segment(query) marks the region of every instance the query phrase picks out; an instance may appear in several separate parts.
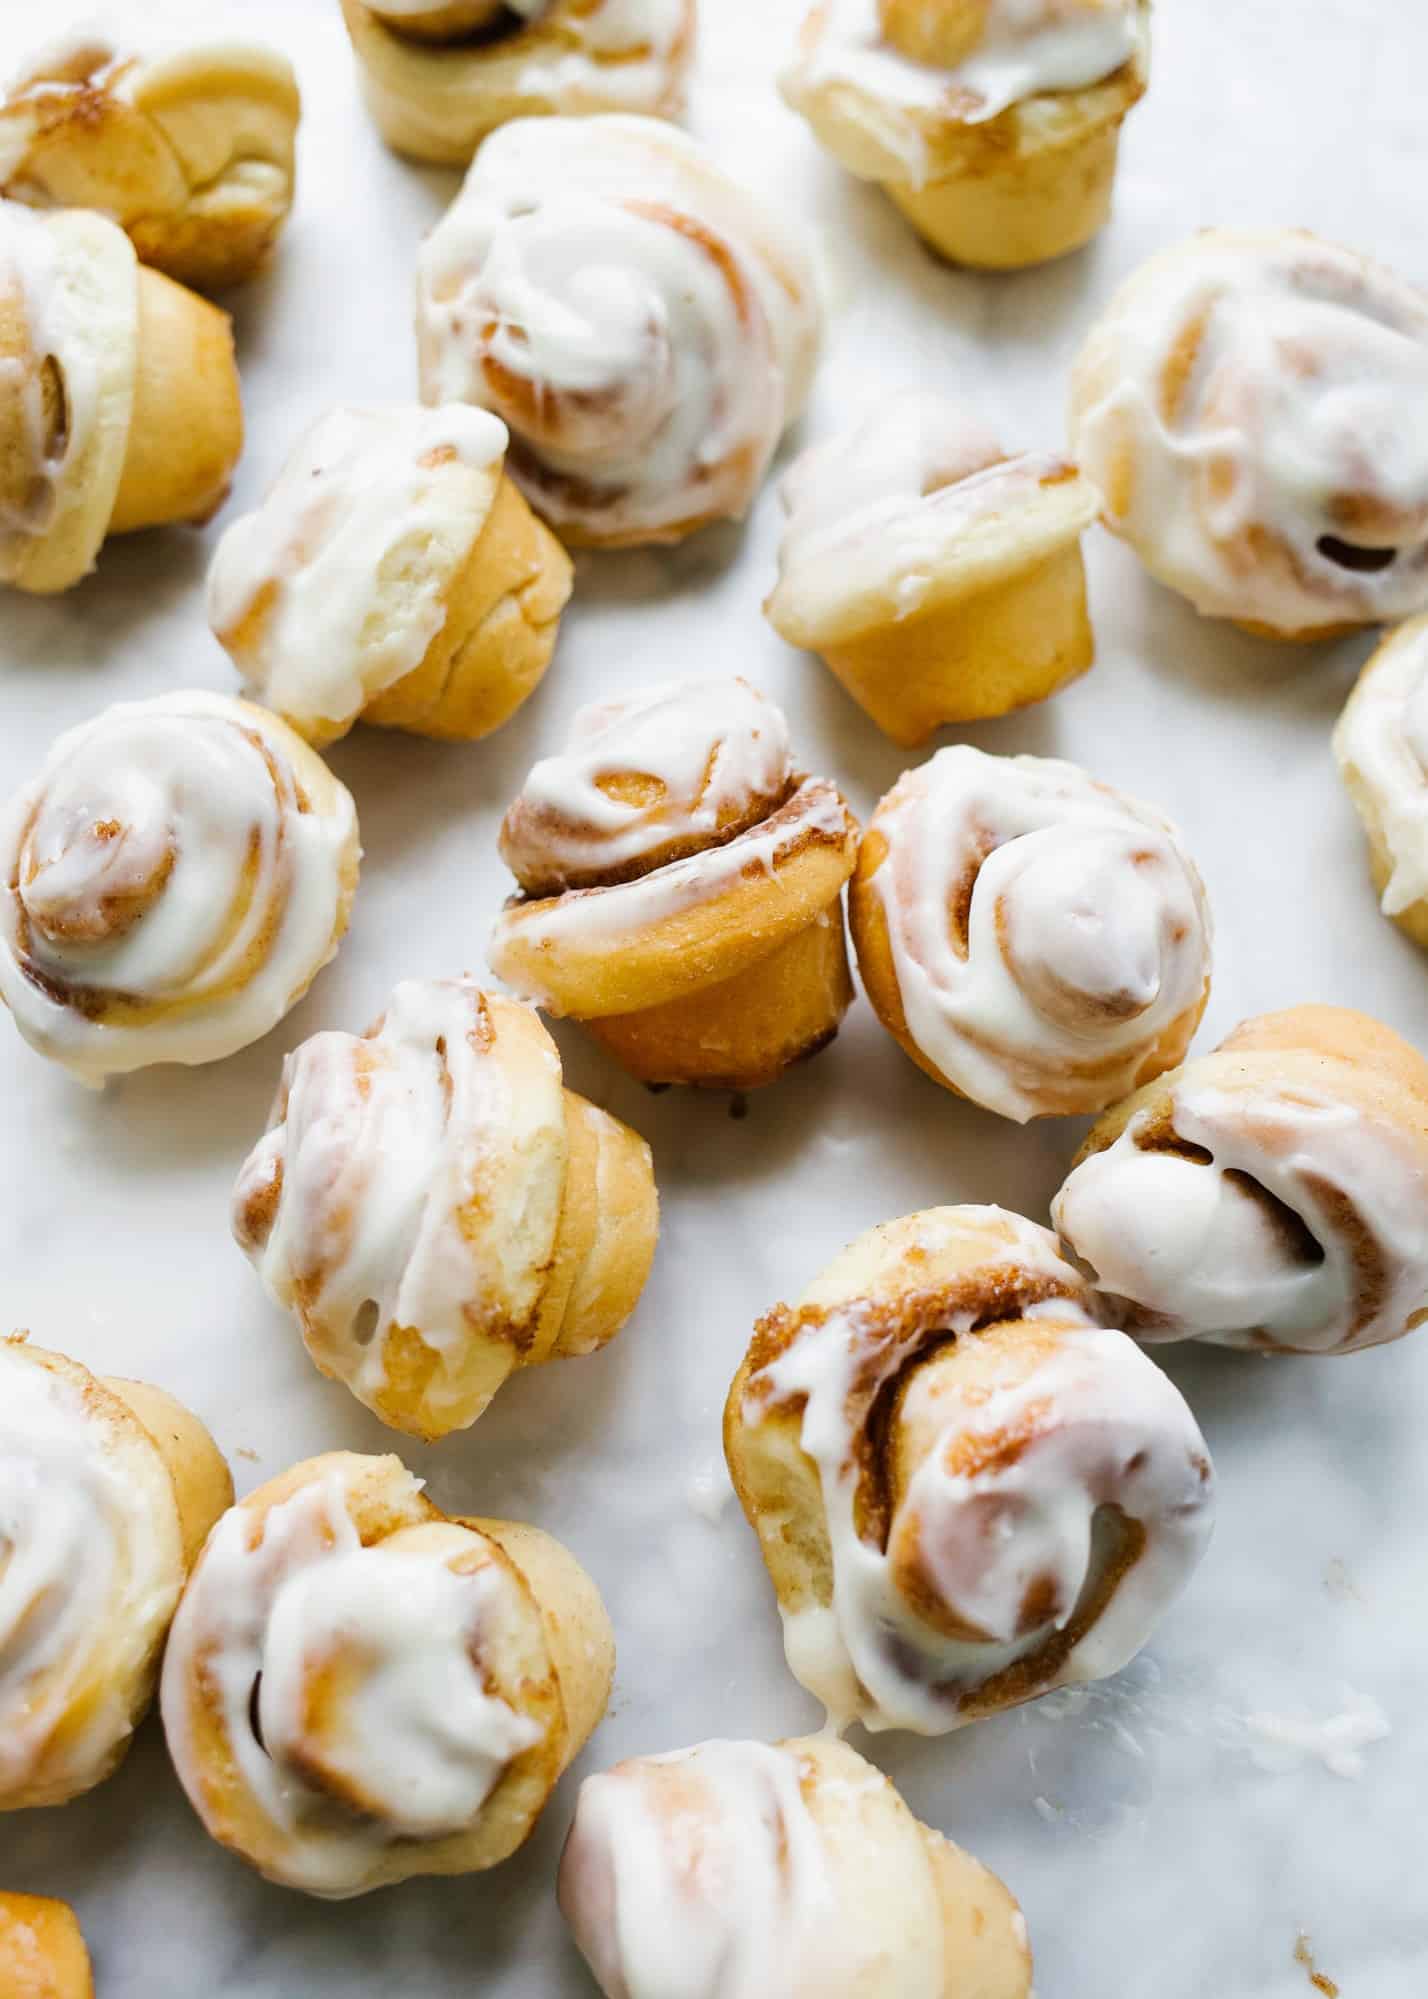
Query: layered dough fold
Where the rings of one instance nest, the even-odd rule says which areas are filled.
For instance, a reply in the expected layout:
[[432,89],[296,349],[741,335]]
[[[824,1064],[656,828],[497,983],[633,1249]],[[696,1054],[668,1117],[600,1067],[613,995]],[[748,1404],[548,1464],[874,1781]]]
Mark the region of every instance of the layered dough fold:
[[[169,1394],[146,1384],[96,1376],[68,1357],[33,1346],[22,1337],[0,1340],[0,1811],[61,1804],[96,1786],[120,1764],[155,1691],[161,1650],[185,1578],[211,1525],[232,1499],[232,1478],[212,1439],[197,1418]],[[4,1924],[0,1918],[0,1971],[5,1965]]]
[[970,1855],[915,1819],[889,1780],[844,1743],[824,1735],[770,1745],[749,1741],[711,1741],[678,1753],[630,1760],[585,1781],[561,1865],[559,1902],[577,1943],[608,1999],[820,1999],[1029,1999],[1031,1959],[1020,1909],[1002,1883]]
[[853,1243],[794,1307],[779,1306],[762,1321],[728,1396],[724,1438],[732,1479],[777,1590],[790,1669],[838,1724],[939,1734],[1058,1686],[1114,1674],[1137,1653],[1192,1574],[1209,1538],[1213,1478],[1207,1448],[1180,1393],[1125,1335],[1102,1324],[1090,1289],[1045,1230],[996,1208],[940,1208],[890,1223]]
[[491,967],[517,990],[553,1013],[580,1019],[640,1079],[739,1088],[765,1084],[831,1040],[852,997],[840,899],[854,862],[858,826],[833,783],[795,770],[783,713],[743,680],[712,680],[665,684],[579,712],[568,750],[537,765],[503,822],[501,849],[525,893],[508,904],[492,935]]
[[164,1663],[161,1711],[175,1770],[210,1834],[273,1880],[321,1897],[344,1898],[412,1876],[466,1873],[494,1866],[526,1840],[558,1778],[605,1711],[613,1668],[613,1636],[595,1585],[564,1547],[532,1526],[446,1517],[396,1458],[331,1453],[296,1466],[225,1513],[210,1537],[179,1606]]
[[433,1438],[473,1424],[512,1371],[605,1345],[632,1312],[649,1273],[659,1223],[649,1149],[630,1129],[562,1086],[559,1053],[532,1011],[462,981],[403,982],[369,1034],[318,1033],[287,1058],[271,1125],[240,1173],[234,1197],[234,1232],[276,1300],[293,1311],[312,1359],[390,1426]]

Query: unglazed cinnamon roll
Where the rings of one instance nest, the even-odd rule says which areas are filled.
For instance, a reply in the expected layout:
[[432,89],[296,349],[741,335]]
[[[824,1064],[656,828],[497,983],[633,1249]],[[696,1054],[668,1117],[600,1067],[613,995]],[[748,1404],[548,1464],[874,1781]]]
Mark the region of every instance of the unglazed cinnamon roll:
[[710,521],[743,516],[758,489],[779,439],[804,402],[822,331],[815,275],[797,238],[779,224],[760,198],[738,186],[686,135],[653,119],[610,117],[524,120],[502,129],[483,146],[454,205],[428,238],[419,262],[418,321],[422,399],[429,404],[468,402],[500,414],[513,433],[509,469],[535,508],[570,542],[601,547],[676,541]]
[[57,739],[40,773],[0,811],[0,992],[27,1042],[89,1082],[159,1063],[199,1064],[228,1055],[265,1035],[302,996],[345,933],[360,855],[353,800],[313,752],[275,716],[242,702],[195,691],[115,706]]
[[1408,623],[1386,640],[1366,665],[1336,727],[1333,742],[1340,773],[1367,835],[1371,875],[1384,913],[1421,946],[1428,949],[1428,616]]
[[41,216],[12,202],[0,202],[0,581],[37,594],[64,591],[92,569],[105,536],[172,522],[206,520],[223,501],[241,448],[244,428],[230,324],[227,315],[155,271],[141,267],[124,232],[100,215],[76,210]]
[[1198,1563],[1211,1527],[1212,1472],[1204,1440],[1176,1387],[1121,1333],[1098,1323],[1092,1294],[1046,1230],[996,1208],[941,1208],[888,1224],[853,1243],[794,1308],[778,1307],[761,1322],[729,1396],[724,1429],[730,1472],[777,1591],[790,1669],[837,1723],[938,1734],[1061,1685],[1114,1674],[1139,1651]]
[[365,100],[388,145],[411,158],[464,167],[486,135],[511,120],[531,116],[624,112],[671,118],[680,114],[695,41],[696,0],[372,0],[342,0],[343,13],[359,66]]
[[614,1666],[614,1639],[596,1586],[566,1548],[536,1528],[500,1521],[447,1518],[396,1458],[333,1453],[300,1464],[252,1493],[217,1522],[184,1593],[165,1655],[161,1697],[163,1720],[176,1773],[210,1835],[272,1880],[317,1896],[345,1898],[409,1877],[477,1872],[501,1862],[527,1839],[556,1782],[604,1714]]
[[277,51],[247,42],[206,42],[147,57],[119,45],[98,31],[84,31],[35,55],[12,80],[0,104],[0,195],[41,208],[89,208],[107,215],[128,233],[141,261],[200,291],[225,287],[250,277],[265,261],[291,207],[300,98],[291,63]]
[[271,1125],[238,1176],[233,1213],[235,1234],[276,1300],[293,1311],[312,1359],[392,1427],[430,1439],[471,1425],[515,1369],[598,1349],[613,1337],[633,1310],[650,1271],[659,1220],[649,1150],[636,1133],[562,1086],[557,1048],[532,1011],[462,981],[404,982],[367,1036],[318,1033],[287,1058]]
[[787,521],[777,586],[764,609],[788,642],[816,651],[883,731],[904,746],[919,743],[941,723],[993,716],[1044,698],[1087,669],[1094,657],[1080,536],[1099,514],[1100,498],[1071,463],[1050,454],[1009,455],[965,410],[936,396],[914,392],[893,398],[856,427],[802,454],[783,484]]
[[346,733],[357,719],[427,735],[475,741],[502,725],[540,682],[552,655],[572,576],[570,560],[503,472],[508,435],[498,418],[457,404],[436,410],[398,406],[337,408],[306,433],[261,507],[227,528],[207,579],[209,621],[253,692],[317,748]]
[[1202,882],[1176,831],[1154,811],[1064,762],[1023,756],[1004,759],[958,744],[904,775],[879,806],[866,832],[850,892],[850,920],[866,991],[880,1017],[914,1061],[943,1086],[1016,1121],[1098,1111],[1181,1059],[1205,1008],[1210,982],[1211,922]]
[[1150,0],[818,0],[806,17],[795,61],[782,79],[783,94],[842,165],[861,178],[880,183],[930,244],[956,262],[984,268],[1013,268],[1039,263],[1083,246],[1109,219],[1122,121],[1148,87]]
[[[172,1396],[146,1384],[95,1376],[76,1361],[29,1345],[21,1336],[0,1340],[0,1799],[0,1810],[61,1804],[96,1786],[117,1768],[156,1689],[159,1657],[186,1573],[234,1491],[227,1467],[203,1424]],[[0,1971],[6,1960],[0,1919]]]
[[1414,1048],[1377,1022],[1344,1008],[1304,1006],[1245,1022],[1216,1050],[1152,1084],[1099,1120],[1053,1205],[1053,1219],[1069,1251],[1088,1271],[1120,1323],[1142,1341],[1200,1340],[1264,1352],[1343,1353],[1395,1341],[1428,1318],[1428,1065]]
[[508,904],[493,933],[489,962],[500,977],[553,1014],[579,1019],[638,1079],[752,1089],[830,1042],[852,998],[840,899],[856,854],[858,827],[834,783],[797,772],[782,712],[742,679],[662,684],[579,712],[567,751],[536,765],[501,827],[501,851],[524,892]]
[[63,1901],[0,1891],[0,1988],[12,1999],[95,1999],[89,1955],[73,1910]]
[[1186,597],[1200,612],[1279,639],[1310,639],[1412,614],[1428,604],[1428,296],[1366,258],[1301,231],[1208,231],[1152,259],[1120,289],[1082,349],[1073,379],[1071,427],[1077,458],[1104,496],[1106,524],[1133,547],[1151,574]]
[[561,1865],[558,1899],[575,1938],[606,1999],[848,1999],[1028,1999],[1032,1970],[1024,1918],[1005,1885],[979,1862],[915,1818],[887,1778],[840,1740],[824,1735],[772,1745],[749,1741],[712,1741],[678,1753],[628,1761],[585,1781]]

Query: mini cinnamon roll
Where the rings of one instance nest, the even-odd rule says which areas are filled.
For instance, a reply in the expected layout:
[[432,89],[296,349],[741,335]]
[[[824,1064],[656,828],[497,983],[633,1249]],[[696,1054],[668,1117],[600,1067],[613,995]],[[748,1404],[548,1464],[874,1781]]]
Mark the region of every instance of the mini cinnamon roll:
[[1098,1111],[1181,1059],[1209,998],[1211,925],[1203,884],[1175,829],[1152,810],[1064,762],[1030,757],[1000,758],[958,744],[904,775],[879,806],[866,832],[850,894],[850,920],[866,990],[884,1025],[935,1082],[1015,1121]]
[[817,0],[806,16],[795,60],[782,79],[783,94],[845,168],[861,178],[879,183],[925,238],[944,255],[959,263],[996,270],[1032,265],[1082,247],[1110,215],[1121,125],[1148,85],[1150,0]]
[[489,962],[502,979],[553,1014],[577,1018],[636,1076],[645,1081],[747,1089],[773,1081],[792,1063],[830,1042],[852,998],[840,898],[854,861],[858,826],[832,782],[799,774],[793,762],[784,715],[745,681],[732,679],[665,684],[578,713],[568,750],[535,766],[502,826],[501,850],[524,892],[508,904],[493,933]]
[[234,1233],[274,1298],[294,1313],[313,1361],[394,1428],[431,1439],[473,1424],[512,1371],[561,1357],[593,1352],[611,1339],[632,1312],[650,1271],[659,1220],[649,1149],[635,1133],[563,1086],[555,1044],[530,1010],[461,981],[404,982],[367,1036],[318,1033],[287,1058],[269,1129],[239,1173],[233,1208]]
[[34,56],[11,82],[0,104],[0,195],[41,209],[89,208],[109,217],[128,233],[141,262],[201,291],[220,289],[251,277],[267,259],[292,205],[300,96],[291,63],[276,50],[237,41],[201,43],[148,57],[117,44],[100,32],[84,30]]
[[1088,1270],[1117,1320],[1142,1341],[1199,1340],[1269,1353],[1343,1353],[1395,1341],[1428,1319],[1428,1065],[1415,1049],[1373,1019],[1342,1008],[1304,1006],[1245,1022],[1218,1048],[1137,1093],[1094,1126],[1053,1206],[1053,1219],[1070,1253]]
[[731,1476],[777,1591],[790,1670],[826,1707],[834,1724],[939,1734],[1058,1686],[1114,1674],[1136,1654],[1195,1569],[1209,1537],[1213,1477],[1205,1443],[1177,1389],[1123,1334],[1099,1323],[1092,1294],[1046,1230],[996,1208],[940,1208],[888,1224],[853,1243],[793,1308],[780,1306],[762,1320],[728,1398],[724,1434]]
[[1428,608],[1428,327],[1428,297],[1357,253],[1295,230],[1212,230],[1152,259],[1122,287],[1090,335],[1075,366],[1071,407],[1072,448],[1104,498],[1106,524],[1131,545],[1152,575],[1186,597],[1202,613],[1278,639],[1310,640]]
[[[27,1343],[24,1335],[0,1340],[0,1799],[0,1811],[61,1804],[95,1787],[119,1766],[156,1689],[160,1652],[187,1573],[213,1523],[233,1498],[232,1478],[208,1431],[177,1399],[148,1384],[95,1376],[78,1362]],[[0,1974],[5,1968],[4,1919],[0,1910]],[[15,1992],[1,1974],[0,1991]]]
[[843,1742],[826,1735],[784,1742],[714,1741],[677,1753],[627,1761],[584,1782],[561,1864],[558,1899],[573,1935],[607,1999],[847,1999],[1029,1999],[1032,1963],[1022,1913],[1000,1880],[971,1856],[915,1818],[888,1779]]
[[63,1901],[0,1891],[0,1988],[15,1999],[94,1999],[91,1963],[74,1911]]
[[625,112],[672,119],[680,114],[695,44],[696,0],[342,0],[343,15],[356,57],[365,101],[388,145],[411,158],[464,167],[487,135],[506,122],[525,117]]
[[799,458],[782,486],[788,523],[780,554],[780,579],[764,610],[789,643],[815,650],[886,735],[902,745],[917,745],[942,723],[995,716],[1045,698],[1089,668],[1094,656],[1080,535],[1099,516],[1100,498],[1069,462],[1047,453],[1010,456],[963,408],[932,395],[913,392],[893,398],[851,430],[811,448]]
[[692,139],[655,119],[610,117],[518,121],[485,143],[451,209],[428,238],[419,261],[417,312],[422,400],[428,403],[468,402],[502,416],[512,435],[509,470],[534,507],[570,543],[610,547],[676,541],[713,520],[743,516],[757,491],[780,438],[804,403],[822,331],[815,275],[800,242],[757,197],[727,177]]
[[209,621],[254,694],[319,749],[347,732],[358,719],[432,737],[476,741],[502,725],[538,685],[551,659],[571,583],[571,561],[503,472],[508,436],[498,418],[464,407],[346,407],[333,410],[305,435],[259,509],[230,525],[216,551],[208,578]]
[[39,216],[13,202],[0,202],[0,581],[31,593],[67,590],[93,568],[105,536],[168,523],[205,521],[224,500],[242,444],[243,424],[230,321],[214,306],[139,263],[124,231],[98,214],[74,210]]
[[334,1452],[298,1465],[225,1512],[210,1536],[179,1605],[164,1662],[160,1703],[169,1749],[180,1781],[210,1835],[272,1880],[317,1896],[343,1899],[411,1876],[471,1873],[496,1865],[526,1840],[561,1774],[605,1712],[614,1662],[613,1634],[595,1585],[565,1547],[531,1526],[442,1515],[398,1459]]
[[1428,949],[1428,617],[1419,617],[1386,639],[1364,668],[1334,731],[1333,745],[1341,777],[1364,827],[1369,849],[1370,873],[1384,913],[1420,946]]
[[41,772],[0,811],[0,994],[27,1042],[89,1082],[163,1062],[199,1064],[228,1055],[266,1034],[290,1010],[338,948],[355,891],[360,851],[353,801],[317,756],[273,714],[208,693],[180,693],[113,707],[57,739]]

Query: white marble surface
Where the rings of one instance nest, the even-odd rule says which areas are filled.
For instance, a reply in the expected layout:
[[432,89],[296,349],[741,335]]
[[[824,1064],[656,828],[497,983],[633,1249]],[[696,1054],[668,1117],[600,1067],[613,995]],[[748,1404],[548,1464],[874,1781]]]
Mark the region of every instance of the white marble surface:
[[[1208,1432],[1221,1469],[1221,1526],[1203,1571],[1144,1657],[1117,1681],[930,1742],[882,1737],[873,1749],[919,1810],[1000,1868],[1027,1908],[1042,1999],[1299,1999],[1313,1990],[1294,1949],[1301,1929],[1347,1999],[1420,1999],[1428,1982],[1428,1898],[1422,1870],[1428,1336],[1343,1362],[1164,1352]],[[556,664],[539,695],[493,743],[465,750],[361,731],[332,754],[360,804],[367,859],[351,939],[300,1010],[264,1044],[206,1071],[146,1073],[93,1097],[0,1031],[0,1248],[4,1320],[101,1368],[159,1379],[206,1414],[246,1488],[311,1451],[392,1441],[340,1388],[320,1381],[227,1236],[228,1184],[263,1118],[283,1050],[319,1025],[361,1026],[400,976],[482,968],[486,926],[506,887],[492,841],[498,814],[528,764],[592,691],[695,669],[741,670],[786,704],[810,765],[834,771],[866,809],[902,763],[814,663],[785,650],[758,616],[779,521],[770,490],[744,533],[711,532],[678,554],[586,561]],[[636,1319],[609,1353],[515,1381],[473,1433],[408,1455],[453,1508],[528,1516],[569,1539],[605,1588],[622,1647],[616,1696],[584,1767],[721,1733],[788,1733],[815,1719],[783,1668],[771,1591],[736,1507],[719,1508],[718,1408],[756,1313],[802,1286],[842,1242],[876,1221],[935,1201],[996,1200],[1042,1218],[1079,1133],[1054,1122],[1024,1132],[957,1104],[920,1077],[860,1004],[834,1048],[732,1121],[722,1101],[643,1094],[564,1030],[570,1079],[653,1140],[666,1210],[658,1269]],[[1066,369],[1080,333],[1117,279],[1157,247],[1206,222],[1309,223],[1428,278],[1423,226],[1428,8],[1390,0],[1237,0],[1236,6],[1162,5],[1154,91],[1130,125],[1116,224],[1091,251],[1043,273],[990,281],[932,263],[877,195],[843,180],[771,91],[798,0],[708,0],[693,125],[825,242],[833,297],[828,352],[806,431],[816,433],[908,382],[965,393],[1019,445],[1058,440]],[[1218,921],[1218,975],[1202,1048],[1246,1014],[1308,998],[1358,1004],[1428,1041],[1426,967],[1374,909],[1355,824],[1334,780],[1327,733],[1366,646],[1287,653],[1203,626],[1101,536],[1090,551],[1101,654],[1095,673],[1048,707],[971,733],[985,748],[1062,753],[1159,804],[1182,824],[1207,876]],[[488,1877],[406,1886],[335,1908],[267,1887],[204,1838],[178,1790],[151,1722],[120,1775],[82,1802],[0,1822],[0,1884],[71,1897],[94,1944],[102,1999],[567,1998],[591,1990],[561,1931],[550,1889],[574,1790],[568,1778],[527,1851]],[[232,507],[250,505],[302,424],[333,399],[410,393],[412,253],[456,183],[388,157],[359,110],[335,0],[232,0],[188,11],[270,34],[296,57],[306,98],[300,203],[272,273],[234,300],[251,432]],[[232,680],[201,619],[200,584],[216,527],[113,545],[95,577],[63,599],[0,604],[0,784],[18,783],[56,732],[113,699]],[[1285,1719],[1347,1718],[1316,1752],[1276,1745]],[[40,0],[6,0],[0,25],[12,43],[57,18]]]

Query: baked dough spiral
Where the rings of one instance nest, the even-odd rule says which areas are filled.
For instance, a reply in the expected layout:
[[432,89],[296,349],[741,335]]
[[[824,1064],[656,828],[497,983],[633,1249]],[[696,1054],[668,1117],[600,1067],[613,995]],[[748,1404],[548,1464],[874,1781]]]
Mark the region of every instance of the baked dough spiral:
[[764,607],[772,624],[790,643],[816,651],[883,731],[901,745],[916,745],[943,723],[996,716],[1045,697],[1090,667],[1094,654],[1080,537],[1099,515],[1100,497],[1066,460],[1044,452],[1010,456],[964,408],[929,393],[893,395],[856,426],[804,452],[783,482],[787,521],[777,586]]
[[537,686],[549,664],[572,581],[570,560],[503,472],[509,434],[497,418],[461,405],[432,410],[414,406],[338,407],[308,430],[260,507],[229,526],[215,554],[208,578],[209,621],[253,693],[319,749],[347,732],[358,718],[430,736],[474,741],[501,726]]
[[57,739],[40,773],[0,811],[0,991],[26,1041],[89,1082],[161,1062],[204,1063],[230,1054],[266,1034],[293,1006],[338,947],[356,886],[359,846],[353,801],[316,755],[273,715],[245,703],[206,693],[180,693],[113,707]]
[[1210,991],[1211,922],[1201,879],[1174,829],[1155,812],[1061,761],[1029,757],[1001,758],[958,744],[904,775],[879,806],[866,832],[850,894],[851,925],[867,993],[880,1017],[914,1061],[943,1086],[1016,1121],[1098,1111],[1182,1058]]
[[95,1999],[90,1958],[74,1912],[65,1902],[40,1897],[0,1891],[0,1988],[14,1999]]
[[223,501],[242,445],[242,414],[230,323],[217,308],[139,263],[124,231],[98,214],[74,210],[41,216],[13,202],[0,202],[0,581],[36,594],[66,590],[93,568],[105,535],[174,522],[206,520]]
[[832,1039],[852,997],[840,899],[855,858],[857,825],[834,784],[796,772],[783,713],[742,679],[669,683],[579,711],[566,752],[537,764],[503,822],[500,850],[523,888],[496,923],[489,958],[499,976],[552,1013],[580,1019],[642,1081],[747,1088],[767,1083]]
[[1371,875],[1384,913],[1421,946],[1428,950],[1428,616],[1404,625],[1381,645],[1364,668],[1334,731],[1333,745],[1341,777],[1362,822],[1368,842]]
[[180,1781],[210,1834],[274,1881],[323,1897],[344,1898],[413,1876],[469,1873],[496,1865],[526,1840],[556,1781],[604,1713],[613,1671],[614,1639],[596,1587],[566,1548],[533,1526],[445,1517],[396,1458],[331,1453],[298,1465],[248,1496],[217,1522],[183,1595],[164,1660],[161,1705],[169,1749]]
[[1213,1476],[1204,1440],[1176,1387],[1121,1333],[1098,1323],[1093,1296],[1046,1230],[996,1208],[930,1210],[873,1230],[840,1255],[795,1308],[778,1307],[761,1321],[726,1405],[725,1440],[730,1472],[777,1591],[790,1669],[837,1723],[938,1734],[1061,1685],[1116,1673],[1140,1650],[1199,1562],[1210,1531]]
[[1344,1008],[1304,1006],[1246,1021],[1215,1051],[1156,1081],[1105,1116],[1092,1130],[1053,1206],[1053,1219],[1070,1253],[1090,1272],[1120,1322],[1141,1341],[1195,1339],[1270,1353],[1343,1353],[1394,1341],[1428,1320],[1428,1062],[1380,1023]]
[[695,44],[697,0],[497,0],[342,0],[343,14],[357,60],[366,103],[389,146],[411,157],[443,165],[466,166],[487,134],[518,117],[623,112],[670,118],[680,115]]
[[99,32],[83,31],[31,58],[0,100],[0,195],[44,209],[89,208],[108,216],[127,232],[142,263],[200,290],[220,289],[251,277],[267,258],[292,205],[300,96],[291,63],[277,51],[242,41],[203,43],[147,57],[126,49]]
[[293,1311],[314,1362],[393,1427],[427,1438],[470,1426],[515,1369],[597,1349],[613,1337],[633,1310],[650,1270],[659,1220],[649,1150],[634,1132],[562,1086],[559,1053],[532,1011],[461,981],[404,982],[365,1038],[325,1031],[288,1056],[270,1127],[238,1175],[233,1229],[274,1299]]
[[795,60],[781,80],[784,96],[838,160],[856,176],[879,183],[934,248],[955,261],[984,268],[1014,268],[1038,263],[1083,246],[1109,219],[1122,122],[1148,86],[1150,0],[818,0],[805,18]]
[[1121,288],[1083,346],[1073,377],[1071,425],[1075,454],[1104,497],[1106,524],[1131,545],[1152,575],[1185,596],[1201,612],[1280,639],[1308,639],[1409,615],[1428,605],[1428,296],[1366,258],[1304,232],[1214,230],[1153,258]]
[[841,1999],[1028,1999],[1032,1971],[1024,1921],[1012,1895],[981,1863],[915,1818],[888,1779],[843,1742],[824,1735],[770,1745],[749,1741],[711,1741],[678,1753],[627,1761],[584,1782],[561,1866],[558,1899],[575,1938],[606,1999]]
[[99,1784],[120,1764],[156,1689],[159,1656],[185,1577],[212,1523],[232,1500],[232,1481],[214,1443],[197,1418],[171,1396],[146,1384],[95,1376],[75,1360],[29,1345],[23,1336],[0,1340],[0,1811],[64,1803]]
[[510,471],[533,505],[568,542],[605,546],[675,541],[712,520],[743,516],[758,489],[779,439],[804,402],[822,331],[815,275],[796,236],[779,225],[761,200],[735,183],[686,135],[653,119],[606,117],[524,120],[505,127],[483,146],[454,204],[426,241],[419,260],[418,321],[422,398],[426,403],[467,402],[500,414],[512,432]]

